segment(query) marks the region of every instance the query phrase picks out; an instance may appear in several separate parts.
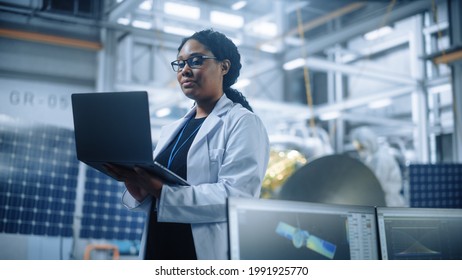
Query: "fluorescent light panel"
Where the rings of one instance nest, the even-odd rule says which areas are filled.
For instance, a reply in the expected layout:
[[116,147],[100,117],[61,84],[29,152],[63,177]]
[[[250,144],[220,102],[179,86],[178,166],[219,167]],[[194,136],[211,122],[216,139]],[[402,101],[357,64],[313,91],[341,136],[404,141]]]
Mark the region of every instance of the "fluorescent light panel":
[[392,32],[394,30],[389,26],[385,26],[367,33],[364,36],[365,39],[370,41],[375,40],[388,34]]
[[164,26],[163,29],[164,32],[177,35],[184,36],[191,36],[196,31],[188,29],[179,27],[171,26]]
[[128,18],[118,18],[117,21],[118,24],[124,25],[128,25],[130,23],[130,19]]
[[247,1],[237,1],[236,3],[232,4],[231,8],[234,10],[239,10],[243,8],[247,5]]
[[384,99],[383,99],[376,101],[370,102],[368,105],[369,108],[372,109],[376,109],[386,107],[391,105],[392,104],[392,100],[388,98]]
[[331,120],[336,119],[340,116],[340,112],[336,111],[332,111],[334,112],[330,112],[322,114],[319,117],[319,119],[323,121]]
[[132,23],[132,26],[143,29],[151,29],[152,27],[152,23],[150,22],[138,20],[134,20]]
[[265,52],[272,53],[276,53],[278,52],[278,48],[275,46],[271,44],[263,44],[260,46],[260,50],[261,50]]
[[139,6],[140,9],[148,11],[152,10],[152,0],[146,0],[142,2]]
[[215,24],[220,25],[228,26],[234,28],[242,28],[244,25],[244,18],[241,16],[218,11],[211,11],[210,16],[210,21]]
[[275,24],[276,23],[263,21],[261,22],[256,23],[250,27],[250,31],[256,34],[261,35],[267,37],[275,37],[277,34],[277,25]]
[[164,12],[167,14],[173,15],[185,18],[196,20],[200,18],[200,8],[193,6],[170,2],[165,2],[164,5]]
[[288,62],[283,65],[283,69],[289,71],[298,68],[303,67],[305,64],[305,60],[302,58],[298,58],[294,60]]

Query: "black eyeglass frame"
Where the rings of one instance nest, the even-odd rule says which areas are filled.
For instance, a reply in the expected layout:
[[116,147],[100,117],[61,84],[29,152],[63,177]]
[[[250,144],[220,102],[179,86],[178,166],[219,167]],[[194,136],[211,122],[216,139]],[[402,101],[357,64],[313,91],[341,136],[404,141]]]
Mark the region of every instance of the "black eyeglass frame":
[[[180,59],[172,61],[170,64],[171,64],[173,71],[177,72],[181,72],[187,64],[190,68],[195,69],[197,69],[201,67],[206,59],[213,59],[217,60],[217,58],[212,56],[202,55],[194,55],[196,56],[191,56],[191,57],[185,60],[180,60]],[[200,62],[200,64],[196,65],[194,63],[194,59],[195,59],[199,58],[201,59],[197,62],[201,61]],[[182,67],[180,67],[180,62],[184,62],[183,63]],[[176,67],[179,69],[175,70],[175,68]]]

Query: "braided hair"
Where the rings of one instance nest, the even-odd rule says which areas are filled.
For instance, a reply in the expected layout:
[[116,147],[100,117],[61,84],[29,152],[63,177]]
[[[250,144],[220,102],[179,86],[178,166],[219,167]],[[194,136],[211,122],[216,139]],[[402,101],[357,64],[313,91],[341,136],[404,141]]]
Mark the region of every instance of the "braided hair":
[[251,111],[253,111],[245,96],[237,90],[230,87],[237,81],[240,74],[240,70],[242,66],[240,60],[240,54],[235,44],[227,37],[221,33],[210,29],[195,32],[192,36],[184,38],[177,51],[180,52],[185,43],[189,40],[194,39],[204,45],[207,50],[211,51],[216,58],[220,61],[227,59],[231,62],[231,66],[227,74],[223,78],[223,90],[227,97],[234,102],[239,104]]

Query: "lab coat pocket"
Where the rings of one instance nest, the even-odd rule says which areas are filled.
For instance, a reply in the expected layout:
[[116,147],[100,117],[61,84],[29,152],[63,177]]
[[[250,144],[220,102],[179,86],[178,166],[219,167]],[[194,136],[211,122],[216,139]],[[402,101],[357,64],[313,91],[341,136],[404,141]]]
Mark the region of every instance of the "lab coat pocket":
[[213,183],[214,182],[218,181],[218,175],[219,169],[222,163],[224,153],[224,149],[211,149],[209,150],[210,170],[210,179]]

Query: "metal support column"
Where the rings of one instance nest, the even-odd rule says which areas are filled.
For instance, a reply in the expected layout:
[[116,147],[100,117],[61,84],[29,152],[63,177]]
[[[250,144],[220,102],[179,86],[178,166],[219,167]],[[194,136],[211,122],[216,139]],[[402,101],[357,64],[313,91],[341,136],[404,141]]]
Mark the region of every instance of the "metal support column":
[[116,49],[117,45],[115,30],[107,29],[101,29],[101,42],[103,43],[103,47],[98,53],[98,67],[96,87],[97,91],[110,91],[114,89],[115,79],[116,61],[117,53]]
[[[344,94],[343,89],[343,73],[334,69],[328,69],[327,74],[327,78],[328,82],[327,86],[328,92],[328,104],[332,104],[342,102]],[[345,129],[345,122],[344,118],[341,114],[338,118],[329,121],[328,125],[329,131],[330,141],[333,148],[336,153],[343,153],[344,149]],[[336,44],[331,50],[329,56],[329,60],[336,64],[341,63],[341,55],[342,49],[340,44]],[[337,18],[329,27],[334,31],[340,28],[342,26]]]
[[[428,111],[427,92],[420,84],[411,94],[412,104],[412,119],[416,127],[413,134],[415,151],[417,161],[424,163],[428,163],[430,159],[429,154],[428,123]],[[423,32],[422,33],[423,25],[423,16],[421,15],[415,15],[413,19],[413,30],[410,35],[410,49],[411,71],[411,75],[416,80],[421,81],[425,78],[424,70],[425,65],[420,58],[423,56],[424,51]]]
[[[337,153],[343,153],[344,149],[345,127],[345,122],[344,118],[341,114],[337,119],[334,120],[335,124],[335,133],[332,135],[335,135],[335,147]],[[344,83],[343,74],[340,72],[335,72],[335,98],[336,102],[342,102],[344,98]],[[340,52],[340,45],[338,45],[337,50],[335,54],[335,59],[336,63],[339,63],[341,57]]]
[[123,72],[123,82],[128,83],[128,84],[132,82],[133,70],[133,35],[131,34],[127,34],[124,39],[123,42],[124,51],[123,54],[123,63],[124,67]]
[[[451,66],[452,78],[453,100],[453,111],[454,125],[453,140],[454,162],[462,162],[462,60],[458,60],[453,62]],[[462,2],[459,0],[448,0],[449,19],[450,23],[449,26],[451,46],[462,46]]]

